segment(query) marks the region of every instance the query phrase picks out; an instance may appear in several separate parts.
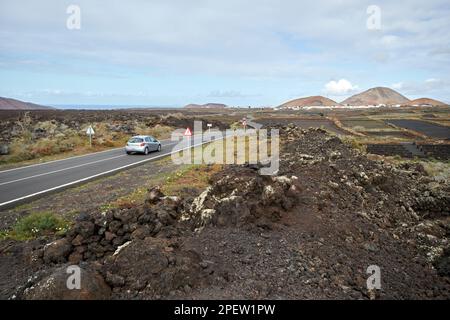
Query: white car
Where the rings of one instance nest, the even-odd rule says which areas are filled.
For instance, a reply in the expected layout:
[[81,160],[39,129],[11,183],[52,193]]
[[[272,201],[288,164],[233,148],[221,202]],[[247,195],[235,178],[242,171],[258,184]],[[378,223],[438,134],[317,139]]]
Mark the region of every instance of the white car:
[[127,143],[125,147],[125,150],[127,154],[136,153],[142,153],[146,155],[147,155],[152,151],[161,151],[161,144],[158,140],[151,136],[138,135],[140,136],[135,136],[130,139]]

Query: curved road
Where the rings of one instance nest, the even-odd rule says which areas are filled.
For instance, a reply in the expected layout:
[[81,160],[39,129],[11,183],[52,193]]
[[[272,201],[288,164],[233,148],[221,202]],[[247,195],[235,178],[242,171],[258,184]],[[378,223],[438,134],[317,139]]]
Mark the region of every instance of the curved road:
[[[8,170],[0,171],[0,209],[38,196],[46,193],[72,186],[103,176],[110,174],[160,158],[181,150],[187,148],[189,139],[185,139],[182,143],[165,140],[161,140],[162,148],[161,152],[157,152],[151,153],[147,156],[143,155],[127,155],[123,148],[114,149],[106,151],[37,164]],[[190,146],[196,146],[204,143],[201,136],[191,137]]]

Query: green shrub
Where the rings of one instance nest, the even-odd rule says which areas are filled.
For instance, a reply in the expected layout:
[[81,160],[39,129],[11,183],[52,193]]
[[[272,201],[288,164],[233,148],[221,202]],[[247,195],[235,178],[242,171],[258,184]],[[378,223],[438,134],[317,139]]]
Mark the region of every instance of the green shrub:
[[13,228],[9,231],[3,234],[2,237],[6,238],[10,238],[18,240],[26,240],[35,238],[41,236],[47,236],[56,234],[61,235],[65,233],[68,229],[70,227],[70,223],[62,218],[50,212],[40,212],[38,213],[33,213],[24,217],[17,221]]

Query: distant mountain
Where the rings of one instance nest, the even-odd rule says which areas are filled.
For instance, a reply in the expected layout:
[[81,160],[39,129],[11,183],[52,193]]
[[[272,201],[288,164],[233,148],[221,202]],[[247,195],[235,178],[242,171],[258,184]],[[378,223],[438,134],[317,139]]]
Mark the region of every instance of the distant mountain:
[[328,98],[321,96],[309,96],[311,97],[307,97],[295,99],[282,104],[280,107],[283,108],[301,107],[308,106],[336,106],[340,105],[340,104]]
[[406,105],[413,106],[421,106],[425,105],[434,106],[442,106],[447,105],[446,103],[436,100],[428,98],[420,98],[418,99],[412,100],[407,103],[406,104]]
[[184,107],[184,108],[189,109],[200,109],[198,108],[205,109],[220,109],[227,108],[227,105],[218,103],[208,103],[206,104],[201,105],[197,104],[189,104],[185,106]]
[[44,106],[27,102],[25,102],[9,98],[0,97],[0,110],[38,110],[51,109],[55,109],[52,107]]
[[398,105],[396,104],[404,105],[411,101],[410,100],[396,91],[386,87],[375,87],[358,94],[352,96],[341,102],[342,105],[358,106],[365,105],[378,105],[382,104],[389,105]]

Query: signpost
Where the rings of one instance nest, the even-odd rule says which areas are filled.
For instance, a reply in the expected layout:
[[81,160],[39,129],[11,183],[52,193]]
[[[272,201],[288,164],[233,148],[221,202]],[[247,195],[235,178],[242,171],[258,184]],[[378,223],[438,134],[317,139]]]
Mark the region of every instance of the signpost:
[[95,133],[94,129],[93,128],[91,124],[86,131],[86,133],[89,137],[90,147],[92,147],[92,135],[96,134]]
[[209,134],[211,131],[212,124],[208,123],[207,125],[208,129]]

